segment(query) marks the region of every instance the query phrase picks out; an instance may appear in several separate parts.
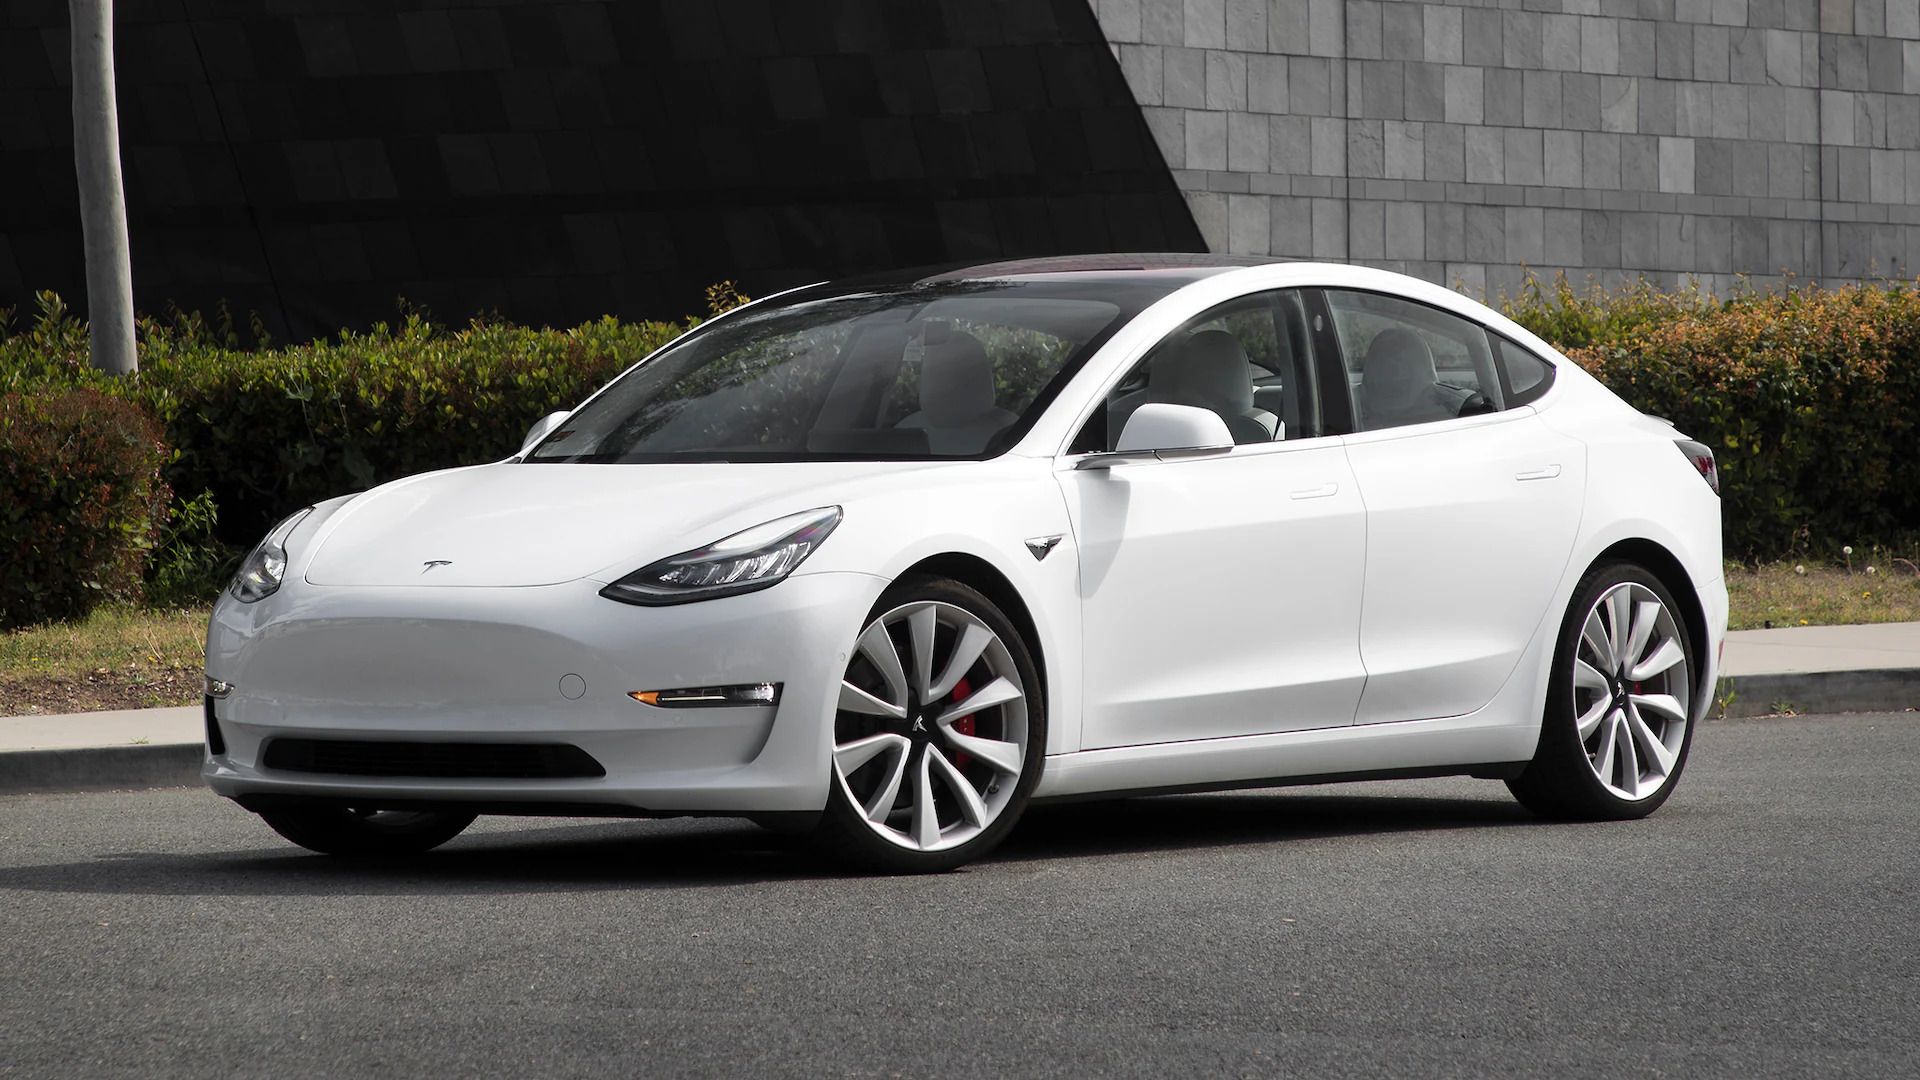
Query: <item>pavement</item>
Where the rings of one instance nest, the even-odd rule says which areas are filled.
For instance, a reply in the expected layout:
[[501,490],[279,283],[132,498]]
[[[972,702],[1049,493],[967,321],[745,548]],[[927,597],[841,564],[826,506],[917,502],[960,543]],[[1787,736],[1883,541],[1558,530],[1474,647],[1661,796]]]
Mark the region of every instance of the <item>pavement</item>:
[[0,718],[0,751],[62,750],[112,746],[155,745],[174,743],[199,743],[205,739],[202,707],[153,708]]
[[1723,659],[1723,677],[1887,669],[1920,668],[1920,622],[1781,628],[1730,632]]
[[1920,1072],[1920,793],[1920,714],[1856,715],[1705,722],[1698,730],[1690,766],[1671,802],[1644,822],[1569,825],[1530,818],[1496,782],[1452,779],[1036,807],[997,855],[950,875],[910,878],[840,876],[799,842],[730,821],[571,823],[490,819],[432,855],[381,865],[305,855],[203,789],[0,797],[0,1076],[705,1076],[1242,1075],[1498,1077],[1911,1077]]
[[[1920,709],[1920,622],[1908,623],[1741,631],[1728,634],[1716,711],[1730,717],[1795,713]],[[0,718],[0,793],[197,784],[204,730],[201,707],[185,707]]]

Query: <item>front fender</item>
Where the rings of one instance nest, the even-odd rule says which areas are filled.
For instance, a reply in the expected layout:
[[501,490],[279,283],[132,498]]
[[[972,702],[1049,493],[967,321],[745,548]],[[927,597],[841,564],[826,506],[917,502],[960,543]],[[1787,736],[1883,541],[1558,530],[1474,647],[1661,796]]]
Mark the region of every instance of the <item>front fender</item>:
[[[853,570],[897,580],[918,565],[939,556],[964,555],[988,565],[1011,585],[1025,607],[1039,640],[1034,642],[1048,687],[1048,754],[1079,749],[1081,694],[1081,642],[1078,585],[1079,556],[1062,497],[1046,460],[1008,456],[950,472],[937,487],[914,483],[911,476],[865,490],[845,501],[843,523],[796,575]],[[1041,558],[1028,548],[1027,539],[1060,538]]]

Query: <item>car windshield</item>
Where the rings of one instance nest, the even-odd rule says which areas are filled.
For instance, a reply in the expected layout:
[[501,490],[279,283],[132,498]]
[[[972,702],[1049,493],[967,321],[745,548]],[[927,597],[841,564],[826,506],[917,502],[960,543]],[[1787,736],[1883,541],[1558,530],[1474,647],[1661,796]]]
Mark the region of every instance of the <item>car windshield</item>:
[[676,461],[983,458],[1002,452],[1021,436],[1070,374],[1141,306],[1167,291],[1073,282],[1059,283],[964,281],[796,301],[742,311],[700,331],[625,374],[533,449],[525,461],[618,463]]

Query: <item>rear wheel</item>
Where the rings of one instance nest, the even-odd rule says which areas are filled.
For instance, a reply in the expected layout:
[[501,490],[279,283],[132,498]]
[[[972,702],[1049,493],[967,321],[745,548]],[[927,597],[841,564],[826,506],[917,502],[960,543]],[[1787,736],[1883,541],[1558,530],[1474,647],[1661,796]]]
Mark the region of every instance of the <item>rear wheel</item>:
[[1524,805],[1547,816],[1589,819],[1626,819],[1647,816],[1668,798],[1684,767],[1692,737],[1691,713],[1694,652],[1673,596],[1653,574],[1632,563],[1608,563],[1591,570],[1576,589],[1557,647],[1540,742],[1533,762],[1507,786]]
[[362,857],[416,854],[433,849],[456,837],[474,821],[476,815],[419,811],[374,810],[322,804],[261,812],[260,817],[276,832],[299,846],[324,854]]
[[983,595],[955,580],[909,577],[889,588],[871,614],[844,675],[835,720],[831,791],[816,837],[831,854],[860,868],[899,872],[947,870],[986,853],[1004,837],[1023,811],[1040,772],[1045,740],[1045,716],[1038,674],[1027,645],[1005,614]]

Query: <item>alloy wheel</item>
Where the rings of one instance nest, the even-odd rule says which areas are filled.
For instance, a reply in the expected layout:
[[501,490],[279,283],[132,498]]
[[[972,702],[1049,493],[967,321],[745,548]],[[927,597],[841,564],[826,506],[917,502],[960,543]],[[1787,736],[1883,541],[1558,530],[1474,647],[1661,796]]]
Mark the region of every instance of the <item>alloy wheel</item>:
[[1685,743],[1690,701],[1690,682],[1682,631],[1669,609],[1652,590],[1636,582],[1622,582],[1603,592],[1585,617],[1573,662],[1572,689],[1576,733],[1594,775],[1606,789],[1623,800],[1639,800],[1656,794],[1675,770]]
[[958,605],[937,601],[913,601],[883,613],[863,630],[842,683],[835,725],[834,776],[868,828],[889,842],[912,851],[939,851],[962,845],[985,831],[1012,801],[1026,757],[1029,728],[1026,691],[1014,658],[998,634],[982,619]]

